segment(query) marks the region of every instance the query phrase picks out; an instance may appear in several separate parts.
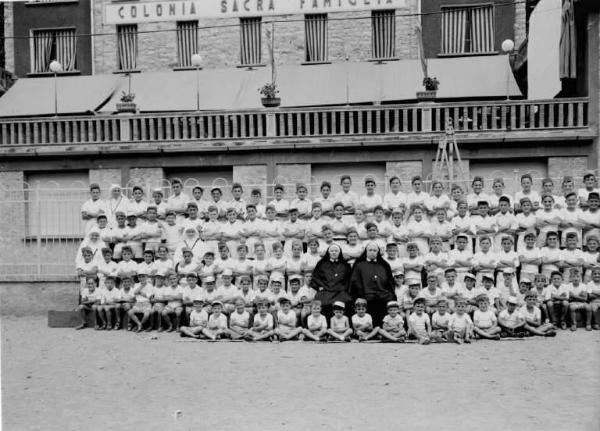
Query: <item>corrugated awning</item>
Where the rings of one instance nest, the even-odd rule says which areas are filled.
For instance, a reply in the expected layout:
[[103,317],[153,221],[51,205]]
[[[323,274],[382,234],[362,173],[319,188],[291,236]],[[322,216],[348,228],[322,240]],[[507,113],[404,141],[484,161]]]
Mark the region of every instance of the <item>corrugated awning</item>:
[[[277,70],[277,80],[283,107],[333,105],[414,100],[416,92],[423,90],[420,60],[402,60],[380,64],[373,62],[280,66]],[[437,59],[429,59],[429,73],[441,82],[437,97],[445,99],[506,97],[508,73],[510,96],[522,96],[510,71],[507,56],[481,56]],[[256,109],[261,107],[259,88],[270,80],[271,70],[263,67],[252,70],[237,68],[199,70],[200,110],[214,110]],[[147,72],[131,75],[131,91],[136,95],[134,100],[141,112],[183,111],[196,109],[196,70]],[[114,112],[123,90],[128,88],[128,77],[113,75],[100,75],[91,77],[59,77],[59,114],[81,113],[91,111]],[[0,101],[0,116],[33,115],[53,114],[53,78],[21,79]],[[44,94],[43,103],[37,103],[37,94]],[[9,105],[16,102],[18,109]],[[102,103],[112,94],[107,103]]]

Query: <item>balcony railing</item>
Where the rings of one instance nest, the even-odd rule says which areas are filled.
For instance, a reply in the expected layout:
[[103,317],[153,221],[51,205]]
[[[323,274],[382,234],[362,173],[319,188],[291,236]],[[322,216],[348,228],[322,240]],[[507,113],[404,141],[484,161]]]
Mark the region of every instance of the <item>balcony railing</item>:
[[416,104],[408,105],[391,105],[305,108],[286,108],[270,110],[164,113],[156,114],[117,114],[63,117],[16,118],[0,120],[0,147],[32,145],[52,145],[102,143],[227,140],[264,140],[274,138],[319,137],[367,135],[406,135],[424,133],[443,132],[449,119],[457,132],[494,132],[556,130],[579,130],[588,128],[588,98],[583,98],[545,100]]

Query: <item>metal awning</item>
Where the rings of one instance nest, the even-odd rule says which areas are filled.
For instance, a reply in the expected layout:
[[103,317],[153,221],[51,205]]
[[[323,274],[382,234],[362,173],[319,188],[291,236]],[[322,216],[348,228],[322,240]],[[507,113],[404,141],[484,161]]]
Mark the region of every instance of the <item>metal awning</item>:
[[[328,64],[280,66],[277,70],[277,80],[283,107],[321,106],[351,104],[360,104],[415,100],[415,92],[423,90],[421,65],[418,59],[382,63],[370,62],[349,62]],[[522,95],[510,71],[507,57],[496,55],[429,59],[429,74],[438,78],[441,84],[437,96],[441,99],[497,98],[506,96],[508,79],[510,96],[517,97]],[[199,70],[200,110],[222,110],[255,109],[261,107],[259,88],[270,80],[271,72],[267,66],[251,70],[236,68]],[[131,91],[136,95],[134,100],[141,112],[183,111],[196,109],[196,70],[147,72],[131,74]],[[128,89],[128,78],[122,75],[98,75],[82,77],[58,77],[58,114],[72,114],[88,112],[114,112],[122,91]],[[0,99],[0,116],[22,116],[54,114],[54,78],[29,78],[21,80]]]

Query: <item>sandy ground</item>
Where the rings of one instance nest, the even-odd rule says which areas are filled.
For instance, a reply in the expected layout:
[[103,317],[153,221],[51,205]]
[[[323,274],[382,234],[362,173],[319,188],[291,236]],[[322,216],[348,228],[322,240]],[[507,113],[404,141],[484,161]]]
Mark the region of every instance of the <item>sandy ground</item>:
[[315,344],[298,342],[277,344],[213,343],[184,340],[173,334],[83,331],[47,328],[45,318],[2,318],[2,396],[3,430],[111,430],[115,429],[178,430],[269,430],[282,429],[372,430],[397,429],[407,425],[414,430],[436,429],[443,430],[600,430],[600,332],[561,333],[554,339],[530,339],[523,341],[477,342],[470,345]]

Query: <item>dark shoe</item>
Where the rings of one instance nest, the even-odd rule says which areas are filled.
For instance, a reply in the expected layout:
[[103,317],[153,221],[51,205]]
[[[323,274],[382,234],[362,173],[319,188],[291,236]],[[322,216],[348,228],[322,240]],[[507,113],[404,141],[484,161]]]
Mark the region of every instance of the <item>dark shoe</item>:
[[87,326],[86,323],[83,323],[81,324],[74,329],[79,330],[83,329]]

